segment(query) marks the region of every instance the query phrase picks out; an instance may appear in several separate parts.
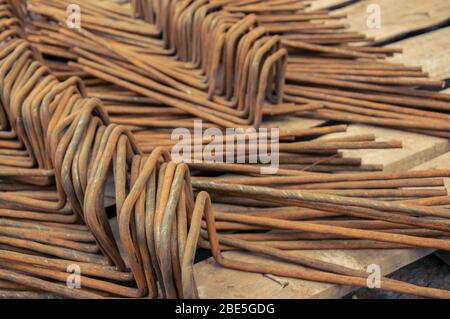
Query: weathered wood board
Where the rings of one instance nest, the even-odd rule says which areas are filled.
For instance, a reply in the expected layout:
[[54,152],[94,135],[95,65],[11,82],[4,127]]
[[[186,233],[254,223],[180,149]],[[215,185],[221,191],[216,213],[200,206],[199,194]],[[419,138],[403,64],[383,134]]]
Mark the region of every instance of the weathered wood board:
[[347,4],[349,4],[355,1],[356,0],[317,0],[311,2],[311,7],[307,10],[312,10],[327,9],[332,8],[336,6],[343,6]]
[[[444,154],[426,162],[412,169],[412,170],[429,169],[450,168],[450,152],[448,152]],[[445,178],[444,181],[445,181],[445,185],[448,190],[450,190],[450,178]]]
[[362,164],[384,164],[384,171],[392,171],[407,170],[432,159],[449,151],[449,141],[444,138],[439,138],[397,130],[358,124],[348,126],[347,132],[341,133],[336,133],[328,135],[324,138],[334,138],[348,136],[353,136],[365,134],[374,134],[379,141],[396,140],[402,142],[402,149],[388,150],[383,149],[375,150],[347,150],[343,151],[344,157],[357,157],[362,158]]
[[[434,31],[400,41],[393,44],[392,47],[398,47],[403,49],[403,54],[399,54],[388,59],[392,62],[401,63],[410,66],[415,66],[420,65],[426,73],[427,71],[431,77],[439,79],[450,79],[450,63],[449,59],[450,45],[450,27],[446,27]],[[450,17],[450,12],[447,13]]]
[[[318,298],[339,298],[355,290],[355,287],[330,284],[290,278],[280,278],[284,285],[266,277],[261,274],[249,273],[222,268],[211,259],[204,262],[196,264],[194,268],[200,298],[229,299],[246,299],[293,298],[297,299]],[[383,274],[388,274],[433,252],[428,249],[413,249],[411,250],[390,250],[381,252],[376,250],[358,250],[350,251],[334,250],[317,252],[313,251],[302,251],[305,255],[318,258],[325,261],[330,261],[356,269],[365,270],[369,264],[380,264]],[[252,256],[250,260],[247,255],[237,252],[225,252],[224,257],[248,262],[265,263],[275,266],[281,263],[259,256]]]
[[[428,0],[424,1],[418,0],[378,0],[376,1],[364,0],[335,11],[337,13],[347,14],[346,22],[349,23],[351,30],[363,33],[370,37],[374,37],[377,42],[386,41],[407,33],[428,28],[442,23],[446,21],[450,18],[450,1],[434,0]],[[372,28],[368,26],[367,21],[370,14],[366,11],[370,4],[380,5],[381,13],[381,23],[380,28]]]

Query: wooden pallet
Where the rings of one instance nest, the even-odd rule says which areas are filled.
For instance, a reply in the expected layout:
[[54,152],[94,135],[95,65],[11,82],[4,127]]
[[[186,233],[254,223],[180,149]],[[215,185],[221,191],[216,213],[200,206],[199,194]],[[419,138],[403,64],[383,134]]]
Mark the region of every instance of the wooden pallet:
[[[280,278],[279,283],[260,274],[254,274],[226,269],[219,266],[210,258],[195,265],[194,269],[201,299],[202,298],[339,298],[353,291],[354,287],[321,283],[288,278]],[[375,2],[382,8],[382,29],[368,29],[365,23],[367,16],[366,8],[372,1],[326,0],[319,0],[313,3],[313,8],[331,8],[347,4],[349,5],[335,11],[339,13],[345,13],[349,15],[346,21],[353,29],[373,37],[381,43],[415,31],[428,29],[448,21],[450,17],[450,1],[434,0],[421,1],[413,0],[379,0]],[[364,164],[383,164],[386,171],[393,171],[432,168],[450,168],[450,145],[449,140],[395,130],[361,125],[350,125],[347,133],[340,133],[336,135],[349,135],[374,133],[381,140],[393,139],[403,141],[404,149],[397,150],[345,151],[345,154],[362,158]],[[450,59],[448,55],[450,44],[450,28],[448,27],[415,36],[392,44],[392,46],[404,48],[405,55],[392,57],[392,61],[412,65],[420,65],[435,78],[450,79]],[[388,274],[433,252],[429,249],[398,249],[396,250],[357,250],[303,251],[304,254],[357,269],[366,269],[367,265],[375,263],[381,266],[383,274]],[[224,256],[254,262],[263,262],[275,265],[280,263],[260,256],[244,254],[237,252],[225,252]],[[291,119],[279,124],[284,127],[300,126],[307,127],[318,125],[314,121]],[[450,179],[445,183],[450,191]],[[446,91],[450,94],[450,89]]]

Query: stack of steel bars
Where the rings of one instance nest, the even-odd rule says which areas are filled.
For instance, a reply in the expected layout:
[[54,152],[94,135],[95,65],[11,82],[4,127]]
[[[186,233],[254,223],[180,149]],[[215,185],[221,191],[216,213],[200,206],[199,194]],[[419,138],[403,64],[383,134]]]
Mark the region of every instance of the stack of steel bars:
[[[450,250],[449,198],[442,179],[450,176],[450,170],[432,170],[397,173],[363,172],[383,169],[361,165],[360,159],[343,157],[340,149],[401,148],[397,141],[378,142],[373,134],[337,139],[326,135],[347,130],[345,125],[279,130],[280,170],[272,177],[259,173],[263,163],[171,162],[172,128],[194,129],[196,121],[203,120],[204,129],[276,127],[276,121],[305,116],[342,120],[342,113],[350,123],[366,117],[379,124],[445,136],[449,122],[445,112],[449,100],[437,93],[415,89],[419,86],[438,86],[418,70],[389,64],[382,59],[393,51],[354,44],[368,39],[348,31],[325,11],[309,11],[305,2],[288,0],[181,1],[143,0],[125,4],[106,0],[93,2],[86,0],[2,0],[0,47],[0,297],[75,298],[125,297],[134,298],[198,298],[193,268],[197,246],[210,249],[219,265],[238,270],[365,287],[367,273],[304,255],[301,249],[380,249],[422,247]],[[383,289],[427,297],[450,298],[450,292],[382,278]],[[237,250],[258,254],[284,262],[279,266],[225,259],[220,250]],[[81,7],[81,24],[77,30],[66,26],[68,4]],[[114,197],[116,228],[106,212],[106,196]],[[72,288],[68,269],[78,269],[80,287]],[[212,137],[200,137],[199,145],[206,145]],[[244,160],[250,156],[248,148],[244,148]],[[194,151],[192,159],[204,159]],[[252,135],[241,134],[250,142]]]
[[[183,100],[183,111],[220,125],[260,125],[262,116],[300,113],[307,117],[384,126],[449,138],[449,119],[450,99],[448,95],[416,88],[442,88],[443,81],[429,79],[422,69],[386,62],[384,58],[402,50],[369,46],[371,39],[347,30],[345,24],[335,20],[342,16],[333,16],[322,10],[308,10],[307,3],[300,0],[290,1],[135,1],[136,15],[147,20],[133,20],[114,5],[104,1],[97,5],[87,1],[71,1],[82,5],[84,19],[82,31],[70,30],[55,23],[65,21],[67,1],[29,0],[29,12],[40,14],[30,25],[30,41],[46,55],[69,59],[68,65],[56,63],[60,76],[75,74],[94,78],[87,83],[99,84],[103,81],[152,99],[155,103],[179,107],[179,99]],[[117,116],[120,123],[141,126],[161,126],[165,122],[139,121]],[[93,91],[106,97],[119,94],[98,86]],[[253,73],[249,63],[254,57],[253,66],[259,63],[258,71]],[[171,112],[161,120],[169,120],[176,115]],[[130,108],[127,113],[132,116],[136,109]],[[214,110],[214,117],[208,117],[209,110]]]
[[[1,20],[6,28],[0,34],[1,103],[6,121],[3,137],[9,137],[14,143],[2,145],[2,159],[11,160],[15,157],[29,161],[29,168],[2,163],[0,175],[9,182],[2,183],[0,217],[0,297],[49,298],[59,297],[82,298],[123,297],[196,297],[197,293],[189,267],[196,250],[198,231],[186,222],[193,209],[193,198],[187,165],[170,162],[170,154],[161,148],[154,150],[150,156],[143,156],[129,131],[124,127],[111,123],[101,102],[94,98],[87,98],[83,83],[78,78],[70,78],[64,82],[59,82],[40,61],[40,57],[22,37],[19,21],[12,15],[7,3],[3,2],[7,16]],[[114,237],[104,206],[104,189],[113,174],[120,242]],[[69,285],[68,268],[83,277],[72,284],[82,283],[78,290]]]

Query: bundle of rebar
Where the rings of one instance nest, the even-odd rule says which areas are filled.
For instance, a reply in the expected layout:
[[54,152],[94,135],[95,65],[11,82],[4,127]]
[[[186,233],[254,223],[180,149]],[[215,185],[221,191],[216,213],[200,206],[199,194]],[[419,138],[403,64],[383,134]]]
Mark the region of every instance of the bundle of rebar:
[[[38,60],[30,45],[20,37],[18,20],[11,18],[9,27],[1,34],[2,110],[9,121],[8,133],[27,154],[32,168],[4,167],[1,171],[2,178],[9,177],[16,182],[2,185],[5,189],[1,194],[1,233],[0,274],[2,290],[1,295],[5,297],[49,297],[56,296],[86,298],[115,297],[156,297],[160,294],[165,297],[195,297],[197,293],[192,282],[192,274],[186,274],[185,265],[195,252],[198,233],[193,234],[187,222],[193,198],[187,165],[170,163],[170,155],[162,149],[157,149],[148,157],[142,155],[137,147],[131,134],[126,128],[111,123],[99,99],[86,97],[84,86],[80,79],[72,78],[60,83]],[[113,173],[122,256],[112,232],[104,207],[104,191],[112,169]],[[72,265],[79,267],[84,287],[72,290],[66,285],[67,277],[66,268]],[[8,151],[7,144],[3,150]]]
[[[86,8],[82,32],[67,29],[51,22],[65,21],[67,1],[34,0],[29,2],[29,10],[45,17],[30,24],[38,29],[29,38],[43,53],[76,61],[65,66],[61,75],[74,73],[93,77],[164,104],[177,107],[179,99],[184,101],[183,111],[211,122],[228,127],[251,124],[260,126],[262,115],[296,113],[307,117],[384,126],[448,138],[450,99],[448,95],[417,88],[443,88],[444,82],[430,79],[421,69],[386,62],[385,58],[402,50],[370,46],[370,39],[346,30],[345,24],[334,21],[342,16],[329,14],[323,10],[309,11],[304,1],[225,1],[189,2],[171,1],[135,1],[135,15],[145,18],[148,23],[125,16],[114,6],[94,5],[88,1],[74,1]],[[164,122],[129,120],[119,117],[120,124],[163,126]],[[258,72],[253,73],[249,65],[257,66]],[[105,29],[107,23],[113,29]],[[188,108],[192,104],[196,104],[196,108]],[[214,116],[208,116],[213,109]]]
[[[344,125],[279,130],[280,169],[272,177],[260,173],[262,163],[224,163],[213,161],[178,163],[171,161],[171,129],[182,127],[192,132],[196,121],[203,120],[203,128],[275,128],[278,121],[300,116],[374,124],[448,137],[448,96],[416,87],[439,87],[441,82],[428,79],[419,69],[390,64],[382,60],[395,50],[352,44],[371,40],[348,31],[324,10],[310,11],[304,1],[280,0],[185,1],[133,0],[130,6],[109,1],[65,0],[2,1],[0,45],[0,297],[13,298],[158,298],[199,298],[193,270],[197,247],[209,249],[219,265],[237,270],[364,287],[368,273],[306,256],[299,250],[425,248],[450,250],[449,198],[444,183],[450,170],[429,170],[395,173],[379,172],[383,167],[364,164],[361,159],[342,156],[342,149],[400,148],[399,141],[378,141],[374,135],[361,135],[338,138],[327,135],[347,130]],[[382,277],[382,289],[432,298],[450,298],[449,291],[413,285]],[[266,264],[229,260],[220,253],[225,250],[239,250],[283,262],[276,267]],[[78,4],[83,11],[80,28],[70,29],[66,24],[68,4]],[[81,287],[68,287],[68,269],[79,269]],[[113,227],[106,210],[107,198],[114,199],[117,227]],[[211,136],[187,143],[208,144]],[[249,149],[243,148],[243,159],[250,157]],[[249,142],[262,133],[244,136]],[[203,156],[193,152],[192,160]],[[225,138],[219,145],[231,142]]]

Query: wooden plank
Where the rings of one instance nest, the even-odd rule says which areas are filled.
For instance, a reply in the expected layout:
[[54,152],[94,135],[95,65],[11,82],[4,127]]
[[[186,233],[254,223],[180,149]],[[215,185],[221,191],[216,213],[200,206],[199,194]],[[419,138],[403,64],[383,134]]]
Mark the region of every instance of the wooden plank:
[[449,55],[450,49],[450,27],[446,27],[438,30],[413,37],[394,43],[391,47],[403,48],[403,54],[399,54],[389,58],[390,61],[396,63],[400,63],[411,66],[421,65],[424,71],[429,73],[430,77],[441,79],[450,79],[450,59]]
[[[377,42],[386,41],[407,33],[428,28],[443,23],[449,19],[450,5],[450,1],[434,0],[395,0],[379,0],[375,1],[365,0],[335,11],[337,13],[343,13],[348,15],[346,21],[349,23],[351,30],[363,33],[370,37],[374,37]],[[376,4],[380,6],[381,10],[381,28],[368,28],[367,21],[370,13],[367,13],[367,9],[370,4]]]
[[343,151],[345,157],[357,157],[362,158],[362,164],[384,164],[384,171],[390,171],[407,170],[419,165],[449,151],[450,145],[448,139],[426,136],[421,134],[411,133],[393,129],[389,129],[358,124],[348,126],[347,132],[330,134],[324,138],[333,138],[358,135],[367,134],[374,134],[379,141],[396,140],[402,142],[402,149],[390,150],[347,150]]
[[326,9],[332,8],[338,6],[344,6],[344,5],[353,3],[356,0],[315,0],[311,2],[311,4],[310,8],[308,8],[309,11],[313,10]]
[[[429,169],[450,168],[450,152],[446,152],[446,153],[435,158],[429,161],[414,168],[413,170],[428,169]],[[445,181],[445,185],[448,190],[450,190],[450,178],[445,178],[444,181]]]
[[[221,268],[212,258],[194,265],[200,297],[205,298],[339,298],[356,289],[351,287],[313,282],[289,278],[282,278],[289,284],[284,288],[278,283],[260,274],[254,274]],[[449,140],[387,129],[371,127],[363,125],[350,125],[347,133],[337,133],[332,135],[339,136],[374,133],[382,140],[397,139],[403,142],[405,149],[353,151],[346,151],[349,156],[360,156],[364,163],[379,164],[384,164],[385,170],[392,171],[405,170],[418,165],[449,150]],[[302,253],[327,261],[332,262],[356,269],[364,269],[371,264],[380,264],[383,273],[388,274],[431,253],[434,250],[424,249],[411,249],[409,250],[351,250],[302,251]],[[260,256],[244,254],[239,252],[224,252],[225,258],[234,258],[251,262],[266,262],[275,266],[280,263]],[[447,161],[441,164],[450,169],[450,162]],[[427,167],[424,163],[422,168]]]
[[[355,290],[355,287],[338,285],[288,278],[279,278],[287,284],[282,285],[260,274],[250,273],[222,268],[211,259],[204,262],[196,264],[194,268],[200,298],[229,299],[253,299],[284,298],[288,299],[325,298],[339,298]],[[433,250],[423,249],[413,249],[409,250],[387,250],[382,252],[375,250],[362,250],[344,251],[340,250],[318,251],[302,251],[305,255],[340,264],[351,268],[365,270],[370,263],[380,265],[383,274],[388,274],[431,253]],[[275,267],[282,263],[259,256],[249,256],[239,252],[225,252],[224,257],[249,262],[266,263]]]

